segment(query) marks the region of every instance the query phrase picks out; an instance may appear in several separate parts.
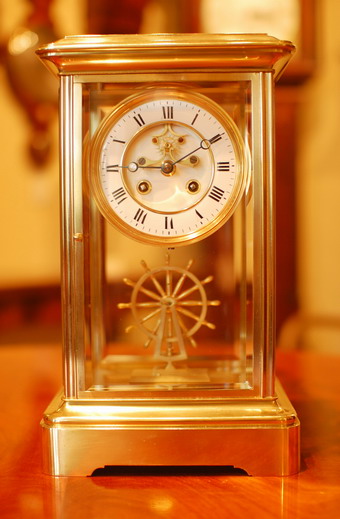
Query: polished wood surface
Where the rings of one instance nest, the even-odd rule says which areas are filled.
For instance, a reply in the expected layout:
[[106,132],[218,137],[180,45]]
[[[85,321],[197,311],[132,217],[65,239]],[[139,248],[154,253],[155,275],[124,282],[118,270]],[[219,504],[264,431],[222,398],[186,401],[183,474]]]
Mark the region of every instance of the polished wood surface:
[[302,471],[299,475],[283,478],[264,478],[230,475],[222,469],[200,469],[162,468],[157,470],[119,471],[109,476],[54,478],[41,473],[40,419],[44,409],[58,389],[61,379],[61,354],[58,346],[19,346],[0,347],[0,378],[2,397],[0,412],[0,517],[20,519],[54,518],[58,519],[129,518],[223,519],[244,517],[259,518],[332,518],[340,515],[340,358],[305,352],[278,352],[278,375],[299,415],[301,422]]

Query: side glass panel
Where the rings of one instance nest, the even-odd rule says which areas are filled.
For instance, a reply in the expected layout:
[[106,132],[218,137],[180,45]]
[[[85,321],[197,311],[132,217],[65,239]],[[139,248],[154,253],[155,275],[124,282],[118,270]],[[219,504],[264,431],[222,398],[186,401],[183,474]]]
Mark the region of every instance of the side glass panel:
[[[213,84],[206,82],[192,84],[191,88],[221,106],[233,120],[243,141],[243,149],[249,168],[249,176],[242,196],[231,216],[219,229],[200,241],[170,247],[139,242],[131,238],[126,230],[118,230],[103,216],[93,195],[93,161],[91,157],[93,141],[106,116],[123,100],[137,91],[128,84],[84,84],[83,119],[84,162],[83,177],[85,318],[87,369],[85,380],[85,390],[95,393],[142,390],[148,391],[219,390],[241,391],[253,389],[253,219],[251,140],[251,81],[223,81]],[[165,135],[176,135],[176,145],[171,144],[173,162],[180,154],[178,140],[187,136],[169,110],[164,126]],[[156,140],[160,134],[158,124],[153,135],[151,128],[148,156],[137,156],[135,161],[143,159],[154,164],[165,156]],[[129,170],[132,185],[141,190],[144,169],[136,173]],[[143,223],[146,211],[131,213],[131,219],[136,228]],[[198,183],[194,167],[189,163],[181,166],[194,182]],[[229,163],[221,161],[216,166],[220,175],[229,175]],[[175,223],[160,212],[165,232]],[[149,172],[144,175],[153,190],[157,184]],[[111,175],[122,175],[122,169],[113,166]],[[194,156],[200,161],[201,147]],[[171,179],[181,171],[178,166]],[[159,169],[151,174],[162,175]],[[217,190],[215,198],[220,198]]]

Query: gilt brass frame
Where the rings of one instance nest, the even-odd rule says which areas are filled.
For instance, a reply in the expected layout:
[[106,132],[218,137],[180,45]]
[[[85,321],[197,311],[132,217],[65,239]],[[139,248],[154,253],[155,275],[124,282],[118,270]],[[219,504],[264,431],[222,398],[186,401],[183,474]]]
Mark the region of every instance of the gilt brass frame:
[[[275,248],[274,215],[273,80],[278,78],[286,66],[294,49],[293,45],[265,35],[192,35],[87,36],[66,38],[39,50],[38,54],[49,69],[60,78],[61,164],[61,212],[64,387],[45,412],[42,422],[45,454],[44,471],[54,475],[89,475],[97,468],[106,465],[231,465],[245,470],[252,475],[289,475],[299,471],[299,419],[275,377]],[[83,85],[95,82],[100,83],[161,84],[170,80],[174,82],[217,81],[251,81],[254,108],[251,131],[256,138],[252,144],[252,172],[257,171],[251,187],[254,200],[254,233],[257,238],[254,248],[254,377],[252,389],[207,391],[140,393],[91,393],[85,386],[85,376],[84,283],[83,173],[82,98]],[[92,265],[96,310],[93,316],[95,351],[100,352],[104,341],[101,319],[100,268],[101,259],[97,256],[98,265]],[[101,239],[96,231],[93,240]]]

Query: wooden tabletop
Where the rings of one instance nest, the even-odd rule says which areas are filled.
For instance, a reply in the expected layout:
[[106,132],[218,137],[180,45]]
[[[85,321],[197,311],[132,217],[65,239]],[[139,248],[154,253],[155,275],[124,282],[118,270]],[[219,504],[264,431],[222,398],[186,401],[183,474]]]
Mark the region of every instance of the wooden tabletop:
[[0,379],[2,398],[0,409],[0,517],[20,519],[78,519],[171,518],[182,519],[285,518],[326,519],[340,517],[340,357],[304,352],[278,352],[277,372],[301,420],[302,469],[300,474],[286,478],[231,476],[219,469],[165,469],[154,471],[127,472],[104,477],[66,477],[54,478],[41,473],[40,419],[44,409],[61,385],[61,355],[59,346],[12,346],[0,347]]

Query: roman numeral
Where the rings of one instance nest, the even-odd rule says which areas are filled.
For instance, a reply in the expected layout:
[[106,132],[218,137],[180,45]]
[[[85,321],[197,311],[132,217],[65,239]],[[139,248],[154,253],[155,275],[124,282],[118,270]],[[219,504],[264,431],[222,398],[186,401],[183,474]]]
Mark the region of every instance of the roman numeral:
[[106,170],[108,173],[112,172],[116,172],[120,171],[118,169],[119,165],[118,164],[116,165],[108,165],[106,166]]
[[127,198],[126,194],[127,195],[126,191],[121,187],[112,192],[113,199],[114,198],[118,203],[118,204],[122,203]]
[[217,162],[217,171],[224,172],[229,172],[230,170],[230,162]]
[[113,142],[122,143],[120,144],[125,144],[126,142],[127,141],[123,141],[118,139],[112,139]]
[[136,213],[133,219],[142,224],[144,224],[145,220],[147,216],[147,213],[143,210],[140,208],[139,208]]
[[162,107],[163,113],[163,118],[166,119],[173,119],[173,106],[164,106]]
[[203,219],[203,217],[196,208],[195,211],[195,212],[200,219]]
[[216,135],[210,139],[209,140],[210,144],[212,144],[222,139],[222,138],[221,134],[218,134]]
[[194,124],[199,114],[199,112],[197,112],[193,119],[191,123],[191,125],[195,125]]
[[224,190],[216,186],[213,186],[208,196],[214,200],[218,202],[220,202],[224,194]]
[[173,223],[173,219],[171,217],[165,216],[165,229],[167,230],[169,229],[173,229],[174,228]]
[[145,122],[140,114],[135,115],[137,116],[133,116],[134,119],[140,127],[146,124],[145,123]]

